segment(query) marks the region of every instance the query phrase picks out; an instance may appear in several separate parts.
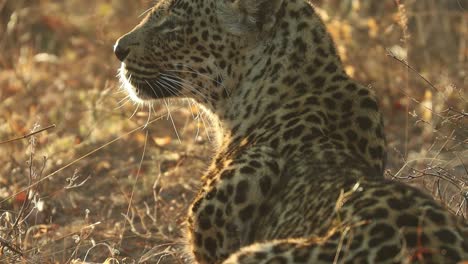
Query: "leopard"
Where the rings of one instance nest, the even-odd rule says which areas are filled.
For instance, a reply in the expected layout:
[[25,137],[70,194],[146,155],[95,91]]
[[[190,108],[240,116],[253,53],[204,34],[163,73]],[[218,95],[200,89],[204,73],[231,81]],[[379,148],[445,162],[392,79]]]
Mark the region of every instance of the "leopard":
[[421,190],[384,177],[386,155],[383,119],[374,89],[356,82],[347,74],[333,41],[315,7],[307,0],[158,0],[136,27],[116,41],[113,51],[120,62],[119,75],[123,88],[134,101],[141,104],[151,104],[160,100],[186,98],[193,101],[210,117],[215,136],[215,154],[202,177],[200,187],[187,212],[185,229],[189,262],[205,264],[292,263],[457,263],[468,259],[468,226],[465,220],[458,217]]

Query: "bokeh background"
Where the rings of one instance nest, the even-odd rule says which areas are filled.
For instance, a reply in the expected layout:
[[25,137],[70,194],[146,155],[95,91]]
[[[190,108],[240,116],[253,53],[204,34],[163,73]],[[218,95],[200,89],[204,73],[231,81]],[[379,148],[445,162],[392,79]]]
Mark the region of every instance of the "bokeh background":
[[[86,262],[127,263],[185,263],[183,249],[184,217],[188,206],[200,183],[200,176],[212,155],[209,121],[188,101],[155,104],[153,108],[135,106],[121,90],[116,75],[119,64],[111,51],[115,40],[128,31],[141,19],[140,15],[155,3],[149,0],[0,0],[0,263],[77,263]],[[378,95],[385,120],[388,149],[387,177],[414,185],[432,195],[454,213],[466,219],[468,212],[468,118],[467,114],[468,54],[468,0],[381,0],[314,0],[315,4],[333,36],[349,75],[374,89]],[[56,125],[30,137],[4,142],[48,127]]]

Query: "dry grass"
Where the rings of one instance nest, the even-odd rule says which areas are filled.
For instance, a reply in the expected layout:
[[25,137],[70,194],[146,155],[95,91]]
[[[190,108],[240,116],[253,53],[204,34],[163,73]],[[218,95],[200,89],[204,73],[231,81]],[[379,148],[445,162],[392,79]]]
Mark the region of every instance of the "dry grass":
[[[139,20],[138,15],[151,5],[150,0],[128,1],[121,0],[107,1],[0,0],[0,141],[16,138],[55,124],[55,127],[22,139],[0,144],[0,262],[53,263],[106,262],[111,263],[156,262],[167,263],[185,263],[181,254],[184,214],[199,184],[199,176],[211,155],[206,124],[194,107],[172,105],[171,116],[165,104],[161,104],[149,115],[148,109],[140,109],[133,115],[136,107],[121,94],[115,77],[118,64],[112,53],[112,45],[119,36],[129,30]],[[349,74],[363,83],[371,85],[379,95],[386,120],[389,158],[387,175],[425,188],[455,213],[468,218],[468,164],[467,87],[468,51],[467,6],[456,0],[406,1],[401,6],[397,0],[371,1],[329,1],[316,1],[334,37]],[[149,119],[154,122],[145,127]]]

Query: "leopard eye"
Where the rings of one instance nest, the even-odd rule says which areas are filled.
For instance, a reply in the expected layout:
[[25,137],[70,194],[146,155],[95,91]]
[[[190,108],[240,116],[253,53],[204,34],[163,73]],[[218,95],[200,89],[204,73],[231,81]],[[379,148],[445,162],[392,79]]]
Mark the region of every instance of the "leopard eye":
[[164,21],[157,27],[159,32],[163,33],[167,33],[177,31],[181,29],[182,29],[182,24],[180,20],[176,18],[171,18],[168,18]]

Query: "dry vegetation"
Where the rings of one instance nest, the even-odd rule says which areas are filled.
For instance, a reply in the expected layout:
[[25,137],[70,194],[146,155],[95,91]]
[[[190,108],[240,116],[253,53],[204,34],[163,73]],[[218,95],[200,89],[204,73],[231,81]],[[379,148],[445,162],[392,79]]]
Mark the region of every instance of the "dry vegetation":
[[[39,130],[39,134],[0,144],[0,263],[66,263],[95,262],[120,263],[185,263],[181,254],[184,213],[198,186],[200,173],[211,156],[207,123],[194,107],[186,103],[168,105],[163,103],[155,105],[155,110],[139,109],[125,98],[115,77],[118,64],[112,53],[113,42],[139,20],[138,15],[152,5],[150,0],[127,1],[123,0],[39,0],[0,0],[0,137],[0,141],[17,138]],[[363,83],[371,85],[379,95],[385,116],[389,155],[387,176],[423,187],[456,214],[466,219],[468,215],[468,118],[467,114],[468,54],[468,3],[464,0],[437,0],[417,1],[324,0],[315,2],[334,37],[349,74]]]

